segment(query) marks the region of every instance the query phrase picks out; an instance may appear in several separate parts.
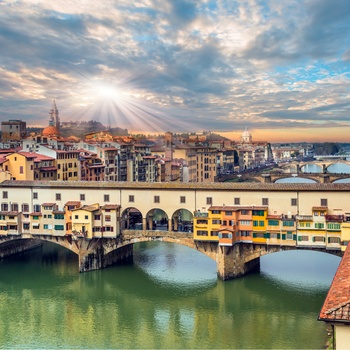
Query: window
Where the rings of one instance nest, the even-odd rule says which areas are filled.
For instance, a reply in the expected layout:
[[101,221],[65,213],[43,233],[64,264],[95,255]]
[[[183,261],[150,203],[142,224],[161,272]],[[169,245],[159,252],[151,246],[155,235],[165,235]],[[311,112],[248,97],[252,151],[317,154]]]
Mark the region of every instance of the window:
[[252,213],[252,215],[257,216],[264,216],[264,210],[253,210]]
[[225,215],[228,216],[232,216],[232,211],[225,211]]
[[309,239],[309,237],[307,236],[298,236],[298,241],[308,241]]
[[60,193],[56,193],[55,197],[56,195],[56,201],[61,201],[61,194]]
[[240,198],[236,197],[235,199],[234,197],[234,205],[240,205]]
[[2,203],[1,206],[1,211],[5,212],[8,211],[8,204],[6,203]]
[[54,228],[55,230],[62,231],[64,230],[64,225],[55,225]]
[[259,221],[259,225],[260,227],[264,227],[265,223],[264,221]]
[[184,196],[180,196],[180,203],[186,203],[186,197]]
[[110,215],[106,215],[105,217],[105,221],[108,222],[112,221],[111,220],[111,216]]
[[40,213],[41,211],[41,206],[38,204],[36,204],[33,206],[34,212]]
[[129,195],[129,202],[134,202],[134,195]]
[[336,243],[340,244],[340,238],[338,237],[328,237],[328,243]]
[[319,229],[323,229],[324,227],[324,223],[315,223],[315,228]]
[[11,211],[18,212],[19,207],[17,203],[12,203],[11,206]]
[[160,197],[158,196],[154,196],[154,203],[160,203]]
[[220,220],[214,219],[216,220],[212,220],[212,224],[221,224],[221,220]]
[[81,201],[85,201],[85,194],[80,194],[80,199]]
[[208,224],[208,221],[203,219],[198,219],[197,222],[197,224]]
[[89,218],[88,215],[85,215],[84,218],[86,220],[90,219]]
[[341,226],[340,228],[340,224],[336,223],[329,223],[327,226],[328,229],[331,230],[340,230]]
[[328,205],[328,200],[323,198],[322,200],[321,198],[321,206],[323,206],[327,207]]
[[200,230],[197,231],[197,236],[208,236],[208,231]]
[[108,194],[105,194],[104,197],[104,202],[109,202],[110,199]]
[[206,204],[208,205],[212,205],[212,197],[207,197],[206,200]]
[[94,218],[94,220],[101,220],[101,215],[95,215]]
[[293,240],[293,233],[287,232],[286,237],[287,240]]
[[38,199],[38,193],[37,192],[33,192],[33,197],[34,199]]
[[64,214],[54,214],[54,219],[60,219],[60,220],[64,219]]
[[267,205],[265,206],[269,205],[269,201],[268,198],[262,198],[262,205]]
[[283,226],[294,226],[294,221],[283,221]]
[[314,236],[313,239],[314,242],[325,242],[325,238],[320,236]]
[[[221,214],[221,211],[219,210],[212,210],[212,214]],[[350,221],[350,220],[349,219],[349,221]]]
[[247,220],[240,220],[240,225],[250,225],[251,223],[251,221]]
[[291,198],[291,206],[297,206],[297,198]]
[[279,221],[277,220],[268,220],[268,225],[271,226],[278,226],[279,225]]
[[8,192],[7,191],[3,191],[3,195],[2,198],[7,199],[8,197]]
[[23,229],[25,230],[29,230],[30,228],[30,224],[28,223],[23,223]]
[[241,215],[249,215],[250,211],[249,213],[249,210],[243,210],[245,209],[241,210]]
[[79,219],[79,215],[75,215],[74,217],[75,219]]
[[48,224],[44,224],[43,227],[44,229],[48,229],[49,227],[48,228],[49,225]]
[[22,174],[24,173],[24,168],[25,167],[21,166],[19,168],[19,173]]

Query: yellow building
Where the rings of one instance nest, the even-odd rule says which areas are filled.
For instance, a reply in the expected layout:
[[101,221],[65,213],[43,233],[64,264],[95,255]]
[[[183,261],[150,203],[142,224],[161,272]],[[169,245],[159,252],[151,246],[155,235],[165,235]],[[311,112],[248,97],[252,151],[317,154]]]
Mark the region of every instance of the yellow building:
[[100,215],[100,208],[98,203],[90,205],[85,205],[81,207],[72,210],[72,233],[78,236],[83,236],[87,238],[91,238],[94,236],[93,233],[94,222],[98,220],[94,217]]
[[25,152],[16,152],[6,155],[5,158],[7,159],[7,163],[5,166],[5,170],[9,172],[13,180],[34,180],[34,161],[36,157],[35,153]]
[[344,251],[345,251],[347,246],[348,246],[350,239],[350,211],[349,213],[345,213],[343,223],[342,221],[341,228],[341,250]]

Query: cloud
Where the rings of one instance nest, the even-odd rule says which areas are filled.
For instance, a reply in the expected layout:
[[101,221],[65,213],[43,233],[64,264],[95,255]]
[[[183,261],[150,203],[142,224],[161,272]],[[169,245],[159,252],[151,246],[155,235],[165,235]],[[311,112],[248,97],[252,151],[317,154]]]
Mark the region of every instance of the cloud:
[[[233,130],[247,126],[251,128],[298,128],[302,124],[308,127],[322,128],[326,125],[346,126],[349,120],[349,86],[350,3],[346,0],[292,0],[287,2],[275,0],[229,1],[195,0],[141,0],[134,3],[126,0],[96,2],[91,0],[80,2],[58,0],[54,2],[25,0],[19,1],[5,0],[0,3],[0,93],[2,118],[23,118],[29,123],[42,123],[48,116],[52,98],[56,98],[62,119],[91,118],[133,126],[137,120],[146,128],[182,129]],[[97,97],[97,87],[104,84],[114,86],[119,92],[113,102]]]

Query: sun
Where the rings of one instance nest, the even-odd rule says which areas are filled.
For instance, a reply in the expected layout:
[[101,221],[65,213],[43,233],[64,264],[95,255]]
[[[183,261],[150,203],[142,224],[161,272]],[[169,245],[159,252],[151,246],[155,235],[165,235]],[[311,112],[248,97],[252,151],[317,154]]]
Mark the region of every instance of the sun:
[[96,86],[96,93],[97,97],[104,99],[104,98],[108,99],[112,99],[119,100],[121,94],[119,90],[116,86],[112,85],[104,84],[100,84]]

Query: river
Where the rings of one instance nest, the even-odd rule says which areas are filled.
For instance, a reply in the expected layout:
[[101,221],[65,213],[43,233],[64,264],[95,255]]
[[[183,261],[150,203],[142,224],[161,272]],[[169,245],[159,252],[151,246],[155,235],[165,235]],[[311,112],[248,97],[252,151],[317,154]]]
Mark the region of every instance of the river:
[[134,260],[131,264],[114,266],[102,270],[79,274],[77,256],[61,247],[46,243],[40,248],[0,261],[0,349],[106,349],[121,348],[136,349],[154,348],[181,349],[186,348],[277,349],[306,348],[320,349],[324,347],[327,334],[325,324],[316,320],[338,265],[341,259],[328,254],[309,251],[292,251],[272,254],[261,258],[261,271],[238,279],[223,282],[217,278],[215,262],[198,252],[180,245],[160,242],[139,243],[134,246]]

